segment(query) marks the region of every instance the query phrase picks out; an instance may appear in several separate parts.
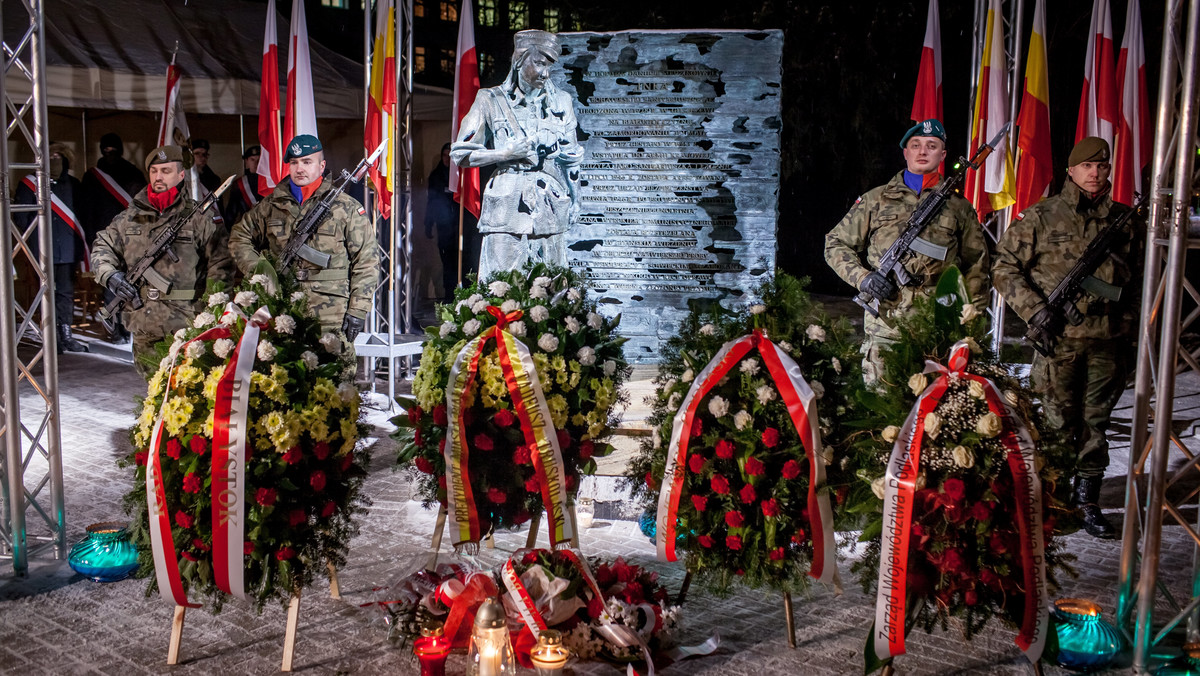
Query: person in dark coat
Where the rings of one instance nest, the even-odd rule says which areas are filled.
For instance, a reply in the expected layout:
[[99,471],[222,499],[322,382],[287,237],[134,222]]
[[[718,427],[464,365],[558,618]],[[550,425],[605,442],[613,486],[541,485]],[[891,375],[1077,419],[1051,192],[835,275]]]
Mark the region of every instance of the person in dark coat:
[[232,228],[242,216],[261,200],[258,190],[260,185],[260,178],[257,173],[261,150],[257,144],[246,149],[243,154],[244,174],[228,191],[228,197],[224,211],[224,216],[227,228]]
[[[73,337],[71,326],[74,315],[74,278],[79,262],[87,260],[83,226],[75,212],[76,198],[82,195],[82,186],[79,180],[69,174],[72,154],[66,146],[52,142],[49,146],[52,202],[52,255],[54,284],[55,316],[57,331],[57,352],[89,352],[88,346]],[[24,234],[35,258],[39,254],[39,239],[35,222],[38,216],[37,212],[18,212],[13,215],[14,224]],[[33,176],[29,174],[18,186],[15,197],[15,204],[32,205],[39,203]]]
[[447,143],[442,147],[439,162],[428,176],[427,185],[427,200],[424,220],[426,238],[433,238],[436,230],[437,244],[442,264],[442,276],[443,298],[446,302],[451,302],[458,279],[458,207],[449,188],[450,152],[451,144]]

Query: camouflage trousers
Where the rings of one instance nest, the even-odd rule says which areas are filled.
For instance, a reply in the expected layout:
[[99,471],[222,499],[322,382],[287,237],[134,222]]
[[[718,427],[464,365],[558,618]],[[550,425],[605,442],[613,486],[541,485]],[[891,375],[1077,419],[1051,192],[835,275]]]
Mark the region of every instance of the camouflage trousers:
[[1077,453],[1076,473],[1083,478],[1102,478],[1109,462],[1109,445],[1106,435],[1112,411],[1124,390],[1129,367],[1128,340],[1063,340],[1059,342],[1052,357],[1046,358],[1036,353],[1031,370],[1033,389],[1040,394],[1049,425],[1064,431]]
[[893,345],[901,338],[901,334],[881,320],[867,314],[864,321],[865,338],[860,350],[863,355],[862,367],[864,384],[873,389],[880,389],[887,384],[883,382],[884,372],[884,365],[880,353],[881,349]]

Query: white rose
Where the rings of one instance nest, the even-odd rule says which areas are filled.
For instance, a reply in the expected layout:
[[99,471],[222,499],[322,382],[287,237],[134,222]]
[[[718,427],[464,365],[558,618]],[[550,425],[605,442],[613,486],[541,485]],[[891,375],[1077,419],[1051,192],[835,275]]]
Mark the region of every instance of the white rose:
[[737,412],[734,416],[735,429],[742,430],[752,423],[752,416],[744,409]]
[[224,326],[231,326],[236,322],[238,315],[233,312],[224,312],[220,318],[218,324]]
[[207,302],[209,306],[221,306],[229,302],[229,297],[227,293],[223,292],[220,292],[209,295]]
[[176,339],[171,346],[169,350],[169,356],[173,359],[177,356],[179,352],[183,345],[183,341]]
[[834,453],[832,448],[827,447],[823,450],[822,457],[823,461],[826,466],[832,465],[834,457]]
[[485,300],[481,300],[476,302],[470,307],[472,314],[478,315],[486,312],[487,308],[489,307],[489,303]]
[[275,327],[276,331],[286,334],[292,334],[296,327],[296,321],[289,315],[281,315],[275,318]]
[[468,306],[473,305],[484,299],[482,295],[478,293],[474,293],[466,299],[464,301]]
[[878,499],[883,500],[886,495],[886,477],[879,477],[872,482],[871,487],[873,493]]
[[169,368],[171,365],[171,361],[170,357],[165,357],[160,360],[159,367],[159,371]]
[[305,299],[306,297],[305,293],[301,291],[297,291],[292,293],[290,297],[290,301],[294,303],[299,302]]
[[542,286],[533,286],[530,290],[530,298],[535,299],[544,299],[548,298],[548,292],[546,287]]
[[537,287],[548,287],[552,280],[546,276],[539,276],[532,281],[532,286]]
[[1018,406],[1020,401],[1019,396],[1017,393],[1011,390],[1007,390],[1003,392],[1003,398],[1009,405],[1014,407]]
[[776,398],[776,393],[774,389],[768,385],[762,385],[755,390],[756,397],[760,403],[765,405]]
[[231,353],[235,346],[235,341],[228,339],[222,338],[214,341],[213,350],[215,355],[222,359],[227,359]]
[[610,377],[614,375],[617,369],[617,365],[615,361],[611,360],[606,360],[603,364],[603,371],[606,376]]
[[327,332],[322,335],[319,341],[326,351],[335,354],[340,353],[342,341],[335,333]]
[[954,448],[951,453],[955,464],[959,467],[964,468],[972,468],[975,463],[975,459],[972,453],[963,446],[959,445]]
[[755,358],[744,359],[740,365],[740,371],[752,375],[756,375],[760,369],[759,363]]
[[928,385],[928,379],[924,373],[916,373],[911,376],[908,382],[908,385],[913,394],[917,396],[924,392]]
[[960,325],[965,325],[979,316],[980,313],[974,304],[968,303],[963,306],[960,321]]
[[725,399],[719,396],[715,396],[709,401],[708,408],[709,412],[716,418],[722,418],[728,414],[729,410],[729,402]]
[[515,321],[507,324],[507,330],[515,337],[522,337],[526,335],[526,324],[522,321]]
[[997,436],[1000,432],[1002,428],[1002,421],[995,413],[989,412],[980,418],[976,425],[976,432],[985,437],[989,438]]
[[824,342],[826,339],[826,332],[822,327],[812,324],[807,327],[806,334],[810,340],[818,342]]
[[553,352],[557,350],[559,343],[559,339],[551,333],[543,333],[539,338],[537,343],[539,348],[545,352]]
[[543,305],[536,305],[529,311],[529,315],[532,320],[536,322],[545,322],[549,317],[549,310]]
[[508,299],[503,302],[500,307],[501,311],[506,314],[510,313],[516,310],[520,307],[518,302],[512,299]]
[[924,430],[930,439],[936,440],[940,432],[942,421],[936,412],[931,411],[926,415],[924,425]]
[[497,280],[490,283],[488,287],[489,292],[492,296],[501,297],[508,293],[511,287],[508,283],[500,280]]
[[584,347],[579,349],[577,353],[577,358],[581,365],[588,366],[595,364],[596,358],[595,352],[593,348],[589,346]]
[[762,304],[754,304],[749,307],[750,314],[755,315],[764,313],[766,310],[766,306]]
[[715,327],[712,323],[707,323],[700,327],[699,332],[702,335],[706,336],[710,336],[714,335],[715,331]]
[[215,317],[212,313],[205,311],[196,316],[193,322],[193,326],[196,328],[202,328],[217,321]]
[[569,332],[572,334],[576,334],[581,329],[581,325],[578,319],[572,316],[568,316],[565,320],[565,323]]
[[836,374],[841,374],[842,370],[842,365],[840,361],[837,357],[833,357],[831,362],[834,370]]
[[205,353],[206,349],[204,343],[201,341],[196,341],[188,344],[185,353],[188,358],[193,359],[197,359]]
[[301,359],[309,369],[316,369],[319,365],[319,359],[317,355],[311,351],[306,351],[301,354]]
[[682,396],[680,392],[673,392],[669,398],[668,405],[668,409],[674,410],[677,408],[679,403]]
[[971,353],[976,354],[981,354],[983,351],[981,347],[976,340],[972,337],[969,336],[963,340],[967,343],[967,344]]
[[971,380],[968,384],[968,391],[970,396],[977,399],[985,399],[985,390],[983,384],[975,380]]
[[881,434],[885,442],[892,443],[895,441],[900,431],[900,428],[894,425],[890,425],[885,427]]
[[818,381],[814,381],[810,383],[810,387],[813,391],[816,398],[820,399],[824,396],[825,390],[824,386]]
[[793,346],[789,342],[785,341],[780,341],[778,346],[788,353],[793,353]]
[[582,293],[576,288],[570,288],[567,293],[567,300],[573,303],[578,302],[582,299]]
[[264,287],[269,294],[274,294],[275,290],[273,282],[265,275],[261,274],[255,275],[251,278],[251,283]]
[[234,302],[239,305],[247,308],[257,302],[258,297],[253,291],[245,290],[237,293],[234,299]]
[[439,327],[439,334],[440,338],[445,338],[456,330],[457,326],[454,322],[450,321],[446,321]]
[[343,403],[348,404],[359,396],[358,390],[352,385],[348,383],[344,383],[337,388],[338,394]]
[[269,361],[273,360],[277,353],[277,349],[269,341],[263,340],[257,345],[257,356],[260,361]]
[[602,317],[598,314],[590,311],[587,316],[587,325],[594,330],[600,330],[602,327]]
[[685,383],[690,382],[694,379],[694,374],[693,370],[689,368],[683,373],[681,377],[681,381]]
[[462,328],[463,332],[466,336],[471,337],[477,334],[481,327],[480,321],[476,319],[471,319],[464,323]]

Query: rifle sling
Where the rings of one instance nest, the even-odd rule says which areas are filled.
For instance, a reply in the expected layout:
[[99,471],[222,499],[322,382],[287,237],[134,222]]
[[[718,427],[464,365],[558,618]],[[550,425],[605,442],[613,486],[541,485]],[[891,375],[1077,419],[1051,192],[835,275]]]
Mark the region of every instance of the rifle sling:
[[337,269],[313,270],[305,268],[296,270],[296,280],[302,282],[331,281],[344,280],[348,279],[348,271],[344,269]]
[[934,243],[917,236],[912,242],[910,246],[911,251],[921,254],[939,261],[945,261],[948,255],[948,248]]

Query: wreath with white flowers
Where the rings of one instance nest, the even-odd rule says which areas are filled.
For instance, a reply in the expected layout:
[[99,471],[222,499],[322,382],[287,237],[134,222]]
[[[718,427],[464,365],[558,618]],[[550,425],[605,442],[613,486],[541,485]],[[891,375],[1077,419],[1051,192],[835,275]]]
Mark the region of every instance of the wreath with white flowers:
[[[195,317],[192,328],[180,329],[149,385],[130,439],[135,450],[121,462],[134,468],[135,486],[123,499],[132,520],[131,534],[141,553],[139,575],[149,575],[155,571],[147,506],[146,467],[157,451],[173,549],[185,593],[205,600],[218,611],[226,597],[214,580],[213,478],[214,426],[220,426],[213,406],[223,374],[237,365],[230,360],[252,319],[268,316],[257,343],[250,380],[244,447],[243,458],[245,465],[243,554],[245,593],[259,608],[272,598],[285,603],[295,590],[310,585],[315,574],[344,564],[349,540],[357,531],[356,516],[365,512],[366,499],[360,493],[369,453],[355,446],[360,437],[358,392],[347,378],[353,366],[344,356],[341,336],[323,331],[294,280],[269,271],[255,275],[232,294],[218,290],[207,297],[207,308]],[[159,420],[163,426],[158,450],[149,447]],[[148,594],[159,586],[152,577]]]

